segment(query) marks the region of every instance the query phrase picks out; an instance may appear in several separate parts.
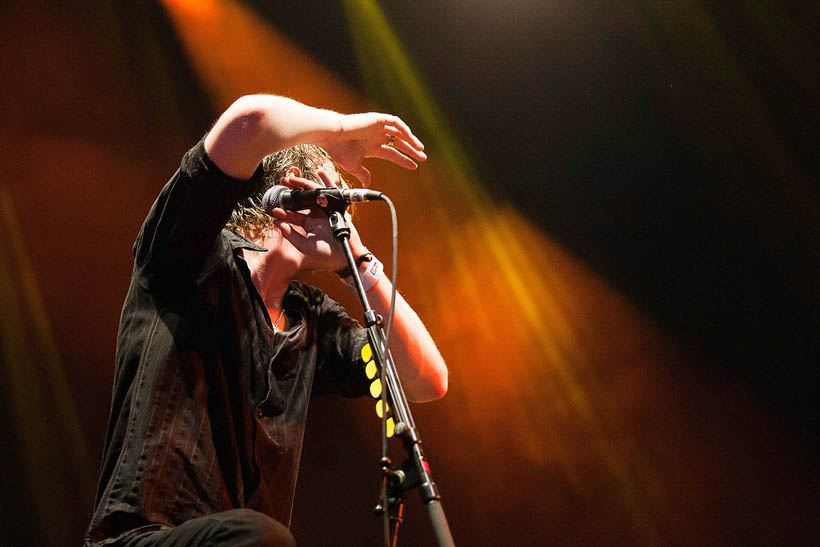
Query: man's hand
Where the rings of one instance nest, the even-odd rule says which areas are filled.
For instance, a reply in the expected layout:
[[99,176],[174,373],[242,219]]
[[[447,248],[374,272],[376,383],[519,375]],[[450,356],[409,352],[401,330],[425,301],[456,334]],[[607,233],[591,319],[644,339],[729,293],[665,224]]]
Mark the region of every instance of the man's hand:
[[[304,257],[302,268],[312,270],[342,270],[347,264],[343,250],[334,237],[326,213],[315,209],[308,213],[287,211],[277,207],[273,212],[275,224],[282,234]],[[322,184],[301,177],[290,175],[282,178],[280,182],[289,187],[298,190],[313,190],[324,187],[340,187],[338,173],[321,168],[316,171]],[[350,242],[352,253],[357,257],[366,251],[355,228],[350,221],[350,215],[346,213],[347,220],[351,231]]]
[[361,163],[366,158],[377,158],[390,161],[404,168],[413,170],[417,167],[416,161],[423,162],[428,158],[423,150],[424,146],[401,119],[395,116],[378,113],[362,113],[342,116],[340,132],[333,138],[329,138],[324,145],[329,154],[347,171],[358,178],[364,187],[369,186],[371,178],[370,173]]

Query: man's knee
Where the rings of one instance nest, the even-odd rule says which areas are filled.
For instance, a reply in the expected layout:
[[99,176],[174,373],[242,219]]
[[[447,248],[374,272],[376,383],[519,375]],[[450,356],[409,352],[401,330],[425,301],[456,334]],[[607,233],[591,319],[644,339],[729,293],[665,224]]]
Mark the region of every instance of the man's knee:
[[224,525],[219,535],[232,544],[259,547],[295,547],[296,543],[291,533],[284,525],[262,513],[248,509],[236,509],[222,513]]

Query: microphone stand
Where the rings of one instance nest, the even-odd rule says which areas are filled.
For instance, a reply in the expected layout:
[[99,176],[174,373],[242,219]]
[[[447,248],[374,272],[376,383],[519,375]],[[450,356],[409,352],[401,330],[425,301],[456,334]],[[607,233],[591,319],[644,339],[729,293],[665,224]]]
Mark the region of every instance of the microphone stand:
[[383,415],[387,412],[385,403],[390,405],[396,418],[395,433],[401,439],[408,454],[407,460],[397,469],[391,469],[388,457],[380,459],[379,464],[382,474],[382,501],[376,507],[376,512],[388,511],[393,522],[393,545],[395,546],[399,524],[402,520],[402,494],[418,486],[422,501],[426,507],[439,547],[453,547],[454,543],[441,502],[441,497],[433,480],[430,467],[423,453],[421,438],[415,424],[390,351],[385,346],[384,334],[381,328],[381,318],[370,306],[349,243],[350,229],[343,213],[347,204],[345,200],[332,195],[325,195],[326,199],[316,199],[329,218],[330,226],[336,239],[341,244],[349,267],[353,274],[353,281],[364,311],[364,319],[371,348],[387,394],[382,407]]

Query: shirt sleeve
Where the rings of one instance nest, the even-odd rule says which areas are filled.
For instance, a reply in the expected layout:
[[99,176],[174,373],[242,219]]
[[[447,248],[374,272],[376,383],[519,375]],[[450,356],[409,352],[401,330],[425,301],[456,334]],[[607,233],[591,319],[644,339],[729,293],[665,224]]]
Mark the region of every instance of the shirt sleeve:
[[205,151],[203,139],[186,153],[179,168],[162,190],[151,208],[134,245],[135,266],[139,272],[150,277],[173,268],[177,273],[197,271],[228,220],[236,203],[252,194],[260,186],[263,176],[261,164],[249,180],[237,180],[223,173],[211,160]]
[[365,375],[365,363],[362,358],[362,349],[368,342],[367,331],[354,319],[349,316],[341,305],[332,299],[324,295],[319,318],[319,337],[317,366],[312,394],[337,393],[347,397],[359,397],[368,393],[370,382]]

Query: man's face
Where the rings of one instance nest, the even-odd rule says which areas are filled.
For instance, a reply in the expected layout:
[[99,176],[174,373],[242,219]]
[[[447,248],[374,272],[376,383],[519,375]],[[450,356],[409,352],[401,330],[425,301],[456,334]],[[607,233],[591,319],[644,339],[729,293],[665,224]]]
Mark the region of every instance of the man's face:
[[[269,259],[292,261],[300,269],[326,269],[322,256],[327,255],[336,244],[329,226],[327,214],[316,206],[309,211],[300,211],[308,217],[299,223],[290,222],[290,229],[302,236],[310,248],[298,249],[276,228],[268,231],[262,246],[277,252],[268,254]],[[307,190],[325,187],[346,188],[345,183],[332,161],[326,159],[317,170],[322,173],[308,179],[297,167],[288,168],[280,184],[296,190]],[[349,210],[345,214],[349,222],[351,219]],[[355,228],[351,225],[351,229],[355,232]]]

